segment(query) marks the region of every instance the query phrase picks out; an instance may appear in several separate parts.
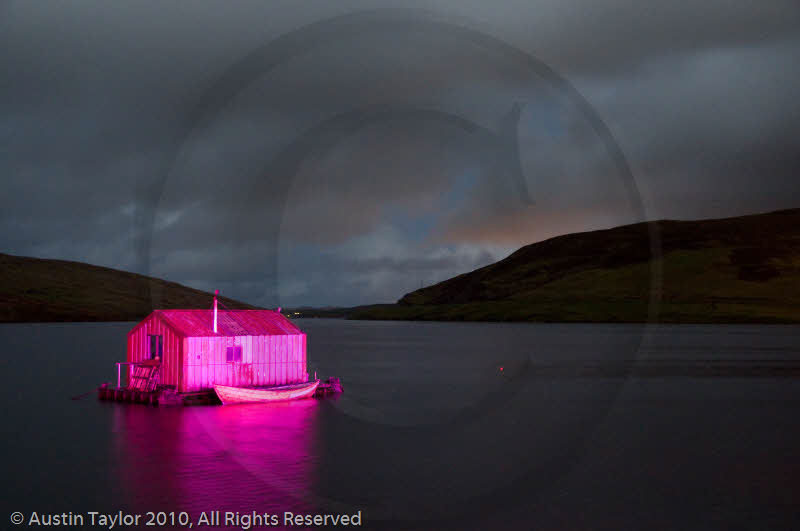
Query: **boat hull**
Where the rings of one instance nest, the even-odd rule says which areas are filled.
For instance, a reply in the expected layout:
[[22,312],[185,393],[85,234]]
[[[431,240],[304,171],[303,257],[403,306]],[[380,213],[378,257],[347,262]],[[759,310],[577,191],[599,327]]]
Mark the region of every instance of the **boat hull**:
[[232,404],[273,402],[308,398],[313,396],[320,382],[318,379],[314,381],[298,384],[266,388],[255,388],[235,387],[219,385],[214,385],[214,390],[222,403],[226,405]]

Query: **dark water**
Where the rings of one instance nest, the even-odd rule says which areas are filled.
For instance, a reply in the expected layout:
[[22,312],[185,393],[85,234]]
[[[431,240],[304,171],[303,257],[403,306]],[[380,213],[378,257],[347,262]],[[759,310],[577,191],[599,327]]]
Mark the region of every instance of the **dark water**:
[[98,402],[93,394],[75,401],[69,399],[115,377],[113,362],[124,359],[125,337],[131,323],[1,325],[4,486],[2,528],[15,528],[8,520],[12,511],[46,513],[187,511],[195,523],[202,511],[315,514],[361,514],[364,529],[800,529],[800,380],[785,378],[544,378],[530,370],[540,360],[610,360],[640,357],[664,359],[800,360],[800,327],[752,326],[687,326],[466,324],[300,320],[308,339],[311,372],[342,377],[346,392],[338,398],[272,405],[166,408]]

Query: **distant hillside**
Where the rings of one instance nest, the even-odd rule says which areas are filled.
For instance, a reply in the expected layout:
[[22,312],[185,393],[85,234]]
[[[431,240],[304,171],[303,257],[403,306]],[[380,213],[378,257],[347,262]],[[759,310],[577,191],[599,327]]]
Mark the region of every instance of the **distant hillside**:
[[[73,321],[136,321],[158,308],[211,308],[213,295],[175,283],[128,272],[76,262],[13,256],[0,253],[0,322]],[[255,307],[221,296],[221,301],[230,308],[246,309]]]
[[[359,319],[415,319],[448,320],[638,322],[647,320],[651,283],[650,242],[647,222],[610,229],[566,235],[522,247],[504,260],[405,295],[396,304],[352,310],[348,317]],[[654,222],[661,238],[663,281],[659,320],[666,322],[800,322],[800,208],[763,214],[714,220]]]
[[336,318],[345,319],[350,317],[356,312],[363,312],[382,309],[381,308],[395,306],[392,304],[376,304],[372,305],[366,305],[351,307],[309,307],[307,306],[283,309],[283,313],[292,318]]

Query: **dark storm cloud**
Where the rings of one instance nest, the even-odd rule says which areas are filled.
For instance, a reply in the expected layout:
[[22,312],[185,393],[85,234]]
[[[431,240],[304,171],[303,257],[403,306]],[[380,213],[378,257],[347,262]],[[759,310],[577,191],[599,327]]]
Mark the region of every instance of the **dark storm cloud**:
[[800,70],[793,58],[800,49],[800,36],[747,47],[703,50],[681,60],[673,57],[654,64],[643,74],[597,98],[597,104],[614,121],[621,142],[650,190],[659,216],[709,217],[795,206],[800,202],[800,190],[794,185],[800,166],[796,144],[800,112],[793,89],[800,77]]
[[[5,190],[0,202],[0,250],[17,254],[68,258],[146,272],[264,304],[350,304],[391,301],[411,289],[488,263],[524,244],[558,234],[637,221],[611,157],[584,116],[516,60],[449,33],[420,30],[342,35],[260,71],[202,122],[191,122],[197,103],[231,66],[279,35],[325,18],[376,5],[356,2],[291,4],[253,2],[172,4],[87,2],[79,4],[5,3],[0,8],[0,169]],[[799,108],[793,93],[800,80],[800,8],[796,2],[611,3],[577,2],[442,2],[416,2],[412,5],[442,13],[455,23],[476,27],[543,60],[570,80],[598,111],[622,147],[644,194],[648,217],[697,218],[797,206]],[[525,104],[519,121],[520,158],[533,205],[526,201],[492,143],[515,101]],[[410,118],[336,122],[341,114],[387,104],[408,109]],[[417,119],[418,109],[434,109],[475,125],[470,129],[448,120]]]

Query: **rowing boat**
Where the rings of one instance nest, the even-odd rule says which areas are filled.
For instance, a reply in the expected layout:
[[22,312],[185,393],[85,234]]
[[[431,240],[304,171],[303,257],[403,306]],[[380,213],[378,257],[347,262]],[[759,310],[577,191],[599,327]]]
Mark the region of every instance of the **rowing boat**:
[[219,385],[214,385],[214,390],[223,404],[253,403],[291,400],[307,398],[313,396],[320,382],[318,379],[310,382],[305,382],[298,384],[268,387],[235,387]]

